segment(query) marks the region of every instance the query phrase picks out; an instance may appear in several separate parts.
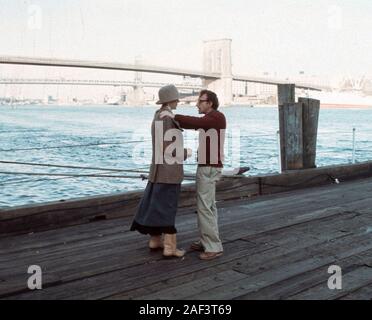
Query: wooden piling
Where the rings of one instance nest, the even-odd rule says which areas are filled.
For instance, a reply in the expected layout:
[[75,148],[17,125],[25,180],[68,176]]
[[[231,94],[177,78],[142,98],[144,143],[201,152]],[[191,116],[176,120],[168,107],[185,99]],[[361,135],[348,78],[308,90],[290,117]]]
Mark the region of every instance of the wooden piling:
[[295,103],[295,84],[279,84],[278,87],[278,102],[279,106],[283,105],[285,103]]
[[282,106],[283,114],[283,124],[285,129],[284,132],[284,140],[285,160],[285,164],[286,170],[297,170],[303,168],[303,134],[302,119],[303,115],[302,110],[302,103],[286,103]]
[[286,154],[287,152],[286,147],[286,143],[285,139],[286,133],[285,121],[284,106],[285,103],[295,103],[295,84],[278,84],[278,99],[279,121],[280,141],[281,163],[281,172],[288,170],[286,158]]
[[318,122],[320,106],[320,101],[318,100],[307,98],[299,98],[299,103],[302,103],[302,107],[303,145],[303,169],[315,168],[316,154],[317,131],[318,127]]

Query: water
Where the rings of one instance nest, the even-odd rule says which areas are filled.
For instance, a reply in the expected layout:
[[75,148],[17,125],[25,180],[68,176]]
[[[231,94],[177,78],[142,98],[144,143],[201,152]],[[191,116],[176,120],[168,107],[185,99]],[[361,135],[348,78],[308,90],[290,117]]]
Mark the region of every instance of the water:
[[[0,161],[9,161],[123,169],[148,169],[151,157],[150,126],[156,107],[141,108],[112,106],[21,106],[0,106]],[[278,172],[278,149],[277,144],[278,116],[277,107],[254,107],[235,106],[221,109],[225,114],[228,124],[228,138],[226,148],[226,168],[231,168],[239,165],[251,167],[250,175]],[[0,207],[8,207],[133,190],[143,188],[147,182],[140,179],[92,177],[54,177],[0,174]],[[322,109],[320,113],[318,136],[317,166],[350,163],[352,158],[352,128],[356,126],[356,160],[360,162],[372,159],[372,127],[370,123],[372,116],[372,110],[358,110]],[[66,168],[40,167],[0,163],[0,172],[62,173],[77,174],[126,174],[94,170],[86,170]],[[185,134],[186,147],[190,147],[195,151],[197,144],[197,132],[187,130]],[[196,107],[178,107],[177,112],[185,114],[196,115]],[[188,173],[195,173],[194,156],[185,168]],[[138,143],[127,143],[134,140],[146,142]],[[62,146],[69,146],[65,148],[49,148]],[[130,175],[139,176],[138,172]]]

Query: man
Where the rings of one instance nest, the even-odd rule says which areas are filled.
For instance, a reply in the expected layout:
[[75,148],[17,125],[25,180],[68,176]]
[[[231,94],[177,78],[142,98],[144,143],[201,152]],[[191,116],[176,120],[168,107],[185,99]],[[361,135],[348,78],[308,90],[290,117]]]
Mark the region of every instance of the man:
[[217,96],[214,92],[207,90],[202,90],[199,95],[197,106],[200,114],[204,114],[204,117],[196,117],[180,115],[174,115],[163,111],[159,117],[169,116],[179,123],[182,128],[199,130],[198,166],[196,177],[197,201],[198,224],[200,235],[200,240],[195,242],[191,245],[191,249],[199,251],[203,251],[198,257],[203,260],[212,260],[222,255],[223,251],[223,247],[219,235],[217,210],[215,202],[216,182],[220,179],[223,165],[223,153],[226,124],[225,116],[221,112],[217,111],[219,104]]

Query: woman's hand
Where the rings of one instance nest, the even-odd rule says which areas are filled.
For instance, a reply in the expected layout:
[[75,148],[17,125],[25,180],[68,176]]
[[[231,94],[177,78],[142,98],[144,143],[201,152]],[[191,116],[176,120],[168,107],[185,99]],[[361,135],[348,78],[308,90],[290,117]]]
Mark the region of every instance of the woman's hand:
[[193,157],[192,156],[192,149],[188,148],[187,149],[187,158]]
[[174,119],[175,115],[172,113],[168,111],[163,111],[160,113],[160,117],[161,119],[165,117],[169,117],[173,119]]

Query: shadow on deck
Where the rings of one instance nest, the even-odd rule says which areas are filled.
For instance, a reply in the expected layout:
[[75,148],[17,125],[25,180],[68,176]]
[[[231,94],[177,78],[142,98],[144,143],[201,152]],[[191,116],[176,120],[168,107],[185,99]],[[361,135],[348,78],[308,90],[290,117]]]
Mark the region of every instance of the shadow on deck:
[[[0,298],[5,299],[314,299],[372,299],[372,178],[283,193],[248,200],[219,202],[219,212],[221,237],[224,243],[224,256],[212,261],[200,261],[196,252],[188,252],[184,259],[174,260],[163,260],[161,253],[150,253],[147,248],[147,238],[137,233],[128,231],[131,221],[129,217],[112,220],[106,220],[25,235],[9,236],[0,240]],[[180,211],[177,221],[179,247],[188,248],[190,243],[197,238],[196,213],[189,209]],[[39,265],[43,272],[43,290],[30,291],[27,287],[29,265]],[[330,265],[339,265],[342,269],[342,290],[330,290],[327,285],[328,278],[332,275],[327,272]]]

